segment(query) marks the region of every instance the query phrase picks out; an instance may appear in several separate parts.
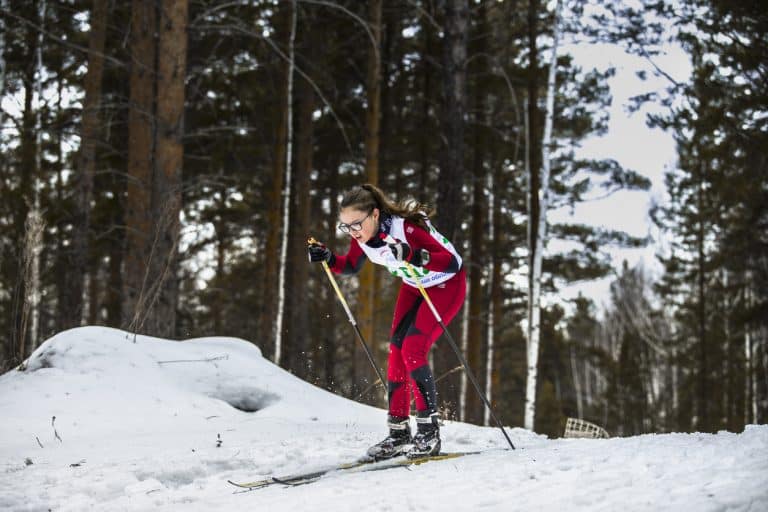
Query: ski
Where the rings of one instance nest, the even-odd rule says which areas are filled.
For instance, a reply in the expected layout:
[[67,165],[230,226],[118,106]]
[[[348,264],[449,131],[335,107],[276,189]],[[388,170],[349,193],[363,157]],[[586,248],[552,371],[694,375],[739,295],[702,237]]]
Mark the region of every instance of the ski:
[[373,460],[359,460],[357,461],[333,466],[306,473],[302,473],[283,477],[277,477],[273,476],[260,480],[242,483],[229,480],[227,481],[234,486],[251,490],[275,484],[294,485],[300,485],[303,483],[309,483],[331,472],[349,470],[365,465],[377,462]]
[[251,482],[238,482],[227,480],[231,485],[248,490],[253,490],[277,484],[288,486],[299,486],[315,482],[326,475],[337,472],[352,473],[383,470],[401,467],[405,468],[410,466],[419,465],[430,462],[452,459],[468,455],[479,454],[480,450],[472,452],[449,452],[436,455],[410,459],[404,456],[378,461],[370,459],[365,459],[308,472],[281,477],[274,476]]

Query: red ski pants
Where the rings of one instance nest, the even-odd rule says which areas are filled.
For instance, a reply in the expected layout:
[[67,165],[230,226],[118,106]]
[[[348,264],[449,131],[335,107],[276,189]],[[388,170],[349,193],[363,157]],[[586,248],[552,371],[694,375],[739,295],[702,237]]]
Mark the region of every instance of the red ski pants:
[[[437,396],[434,378],[426,357],[432,345],[442,334],[442,328],[418,289],[406,284],[402,284],[397,299],[390,336],[391,341],[388,362],[389,415],[402,418],[409,417],[411,389],[415,397],[417,410],[421,413],[437,412]],[[425,289],[446,326],[454,318],[463,304],[466,292],[466,274],[463,267],[455,276],[445,282]]]

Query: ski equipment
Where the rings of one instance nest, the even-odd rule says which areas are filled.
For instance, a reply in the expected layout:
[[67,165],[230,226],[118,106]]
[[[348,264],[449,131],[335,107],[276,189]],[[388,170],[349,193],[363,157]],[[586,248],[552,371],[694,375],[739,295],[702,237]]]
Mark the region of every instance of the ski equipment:
[[[388,389],[380,369],[376,364],[373,355],[360,330],[348,304],[345,299],[331,271],[327,261],[322,261],[322,265],[347,315],[349,321],[352,325],[371,365],[375,371],[384,390]],[[308,245],[319,245],[319,242],[313,237],[308,238]]]
[[429,413],[422,415],[420,414],[416,419],[418,432],[413,439],[413,447],[406,453],[406,457],[410,459],[416,459],[426,457],[435,456],[440,453],[441,443],[439,432],[439,418],[437,413]]
[[230,484],[246,491],[250,491],[278,484],[289,486],[298,486],[313,483],[325,476],[335,473],[343,474],[385,470],[396,468],[407,468],[411,466],[432,462],[453,459],[465,456],[484,453],[480,451],[470,452],[453,452],[413,459],[398,457],[382,461],[378,461],[371,459],[361,459],[357,461],[329,467],[309,472],[280,477],[274,476],[250,482],[239,482],[228,480]]
[[370,447],[367,451],[367,456],[374,461],[389,459],[403,454],[411,446],[412,440],[409,422],[409,418],[402,418],[390,416],[388,419],[389,435],[382,441]]

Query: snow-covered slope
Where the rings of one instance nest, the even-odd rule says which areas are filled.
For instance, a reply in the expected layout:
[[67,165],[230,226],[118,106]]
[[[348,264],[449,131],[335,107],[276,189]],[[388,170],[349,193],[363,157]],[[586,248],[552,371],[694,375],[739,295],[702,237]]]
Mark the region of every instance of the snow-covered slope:
[[244,341],[228,338],[208,338],[177,342],[138,336],[107,328],[88,327],[63,332],[44,343],[30,358],[27,372],[12,371],[0,377],[0,510],[255,510],[440,510],[749,510],[768,511],[768,426],[751,426],[743,433],[653,435],[611,440],[550,440],[521,429],[509,429],[518,450],[508,452],[499,430],[449,422],[442,432],[445,451],[488,450],[484,454],[408,468],[357,474],[333,474],[308,486],[286,488],[279,486],[236,495],[226,479],[249,480],[315,469],[354,459],[385,434],[385,412],[346,400],[301,381],[261,357],[258,348]]

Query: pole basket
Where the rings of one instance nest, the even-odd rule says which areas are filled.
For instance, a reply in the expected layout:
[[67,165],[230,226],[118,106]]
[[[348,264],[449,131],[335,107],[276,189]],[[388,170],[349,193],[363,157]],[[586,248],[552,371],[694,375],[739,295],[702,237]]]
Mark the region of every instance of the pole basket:
[[594,424],[581,419],[573,418],[568,417],[567,420],[564,433],[564,438],[592,438],[597,439],[610,437],[606,430]]

